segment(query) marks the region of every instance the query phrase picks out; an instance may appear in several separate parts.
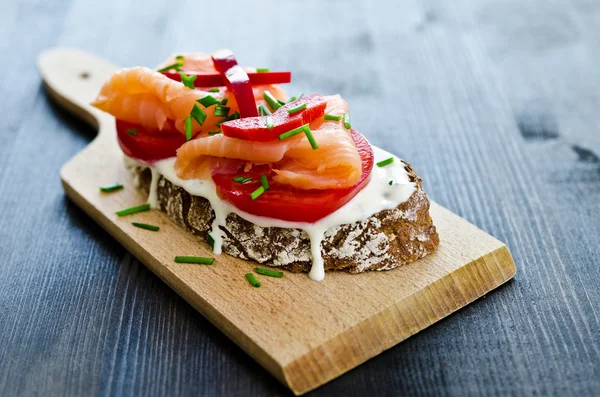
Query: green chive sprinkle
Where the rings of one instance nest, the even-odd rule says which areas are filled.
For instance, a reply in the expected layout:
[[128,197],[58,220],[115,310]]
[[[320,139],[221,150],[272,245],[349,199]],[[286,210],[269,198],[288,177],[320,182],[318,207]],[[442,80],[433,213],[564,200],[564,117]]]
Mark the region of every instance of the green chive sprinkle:
[[303,110],[306,109],[307,105],[306,103],[303,104],[298,106],[291,109],[287,109],[288,114],[294,114]]
[[345,114],[344,112],[343,119],[344,125],[346,129],[350,129],[351,128],[350,115],[347,111]]
[[260,186],[260,187],[253,192],[252,192],[250,196],[252,200],[254,200],[258,198],[260,196],[265,192],[265,188],[262,186]]
[[294,102],[296,99],[296,97],[294,96],[290,98],[287,102],[288,103]]
[[191,256],[176,256],[174,260],[177,263],[202,264],[211,265],[214,263],[214,258],[199,257]]
[[221,120],[216,123],[216,126],[219,127],[222,123],[240,118],[240,115],[237,111]]
[[259,108],[259,113],[261,116],[270,115],[273,113],[264,105],[260,105]]
[[390,186],[393,185],[393,180],[390,180],[389,183]]
[[109,192],[112,192],[123,189],[124,186],[123,185],[119,183],[116,183],[114,184],[102,187],[100,187],[100,191],[108,193]]
[[183,73],[179,73],[181,77],[181,81],[183,85],[191,89],[195,89],[194,84],[195,79],[196,81],[197,76],[188,76]]
[[178,55],[174,58],[178,60],[183,60],[184,58],[184,56],[182,55]]
[[305,126],[304,132],[313,150],[317,150],[318,149],[318,145],[312,133],[312,132],[308,126]]
[[228,98],[223,98],[225,99],[222,99],[220,104],[224,106],[225,105],[228,103]]
[[207,239],[209,244],[214,251],[214,247],[215,241],[213,237],[212,237],[210,233],[207,233]]
[[132,207],[115,212],[118,216],[124,216],[133,214],[150,210],[150,204],[146,203],[148,204],[144,204]]
[[136,136],[138,133],[139,132],[135,129],[129,128],[128,130],[127,128],[127,133],[132,136]]
[[248,273],[244,276],[253,287],[257,288],[261,286],[261,283],[255,278],[253,274],[249,273]]
[[281,105],[273,96],[268,90],[264,90],[263,97],[272,111],[275,111],[281,107]]
[[252,178],[248,177],[239,176],[232,179],[234,182],[243,184],[248,182],[252,180]]
[[218,104],[215,108],[214,115],[218,117],[226,117],[229,115],[230,107],[223,106],[219,105]]
[[255,272],[259,274],[268,276],[273,277],[282,278],[283,276],[283,272],[279,271],[276,271],[262,268],[256,267],[254,270]]
[[174,69],[178,71],[183,65],[183,63],[182,61],[178,61],[174,63],[166,66],[162,68],[157,70],[159,73],[166,72],[172,69]]
[[343,118],[341,117],[343,116],[339,115],[326,114],[323,116],[324,120],[337,121],[339,121]]
[[212,130],[208,132],[208,135],[215,135],[220,134],[223,132],[219,129],[217,130]]
[[[186,141],[190,141],[191,140],[193,135],[192,128],[192,118],[191,116],[187,116],[185,120],[186,137]],[[196,106],[198,105],[193,105]]]
[[220,89],[215,87],[216,88],[212,88],[208,90],[208,92],[217,93],[215,92],[220,92]]
[[280,135],[279,134],[279,139],[282,140],[286,139],[301,133],[308,129],[308,124],[302,126],[289,131]]
[[136,222],[132,222],[132,225],[137,227],[140,228],[152,231],[159,231],[159,227],[158,226],[141,223]]
[[268,191],[270,188],[267,178],[267,176],[263,174],[260,178],[260,180],[261,184],[265,191]]
[[267,129],[272,129],[274,128],[273,119],[271,116],[267,116],[266,119],[266,125]]
[[278,99],[277,98],[277,102],[281,105],[285,105],[286,103],[285,101]]
[[394,157],[391,157],[389,158],[376,163],[377,166],[379,167],[383,167],[393,163],[394,161]]
[[207,117],[207,114],[196,104],[195,103],[190,114],[198,123],[202,126]]
[[270,69],[268,68],[256,68],[256,72],[259,73],[266,73],[270,72]]
[[221,102],[215,98],[211,95],[208,95],[204,97],[197,100],[196,102],[200,103],[201,104],[205,107],[207,108],[213,105],[218,104]]

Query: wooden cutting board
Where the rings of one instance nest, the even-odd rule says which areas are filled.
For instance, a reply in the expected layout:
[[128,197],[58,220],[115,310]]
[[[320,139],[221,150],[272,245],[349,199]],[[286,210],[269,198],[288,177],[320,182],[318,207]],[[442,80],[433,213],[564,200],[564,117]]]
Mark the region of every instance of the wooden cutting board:
[[[180,295],[278,379],[298,395],[318,387],[409,337],[487,293],[513,277],[516,271],[511,255],[504,244],[453,213],[432,202],[431,213],[442,241],[437,252],[412,264],[388,272],[372,272],[356,275],[338,272],[327,273],[324,282],[314,282],[304,274],[285,273],[283,279],[260,277],[261,288],[252,288],[243,275],[252,271],[255,264],[224,255],[219,256],[213,266],[175,264],[174,255],[212,256],[210,249],[157,210],[120,218],[115,215],[115,211],[145,202],[146,198],[135,189],[129,173],[125,169],[115,137],[114,118],[89,106],[103,83],[118,68],[85,52],[67,49],[52,49],[39,56],[39,68],[49,95],[66,109],[98,129],[99,134],[86,148],[62,168],[61,177],[66,194],[89,215]],[[103,195],[98,188],[115,182],[124,183],[125,190]],[[161,226],[158,233],[135,228],[131,225],[133,220]]]

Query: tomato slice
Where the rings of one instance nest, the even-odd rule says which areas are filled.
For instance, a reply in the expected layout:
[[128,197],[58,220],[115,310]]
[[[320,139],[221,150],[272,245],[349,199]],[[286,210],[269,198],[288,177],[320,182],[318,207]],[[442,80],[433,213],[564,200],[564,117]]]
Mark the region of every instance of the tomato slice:
[[125,154],[130,157],[150,163],[159,160],[175,156],[177,149],[186,142],[185,136],[178,132],[149,132],[141,126],[123,121],[117,120],[116,124],[118,143]]
[[[264,85],[290,83],[291,81],[291,72],[287,71],[278,71],[276,72],[248,72],[247,74],[252,85]],[[194,86],[200,88],[226,86],[226,81],[220,73],[206,73],[194,71],[188,71],[184,70],[181,72],[189,76],[196,76],[194,82]],[[167,71],[162,73],[171,79],[177,81],[181,81],[181,77],[180,72]]]
[[[344,205],[366,186],[370,179],[374,158],[371,146],[367,140],[358,132],[351,130],[352,137],[355,143],[362,161],[362,175],[358,182],[349,188],[320,190],[303,190],[272,181],[274,174],[268,165],[255,166],[248,172],[239,171],[233,173],[231,169],[218,169],[213,171],[213,179],[217,187],[217,192],[221,198],[227,200],[239,209],[250,214],[289,221],[313,223],[332,213]],[[251,199],[250,194],[261,186],[260,176],[266,174],[271,188],[255,200]],[[231,179],[238,176],[250,177],[253,181],[243,184],[235,182]]]
[[[324,115],[327,103],[323,96],[319,94],[315,94],[310,96],[304,97],[281,107],[270,116],[252,117],[245,118],[229,121],[221,124],[222,131],[225,136],[254,141],[264,141],[277,140],[279,135],[308,123]],[[306,105],[306,108],[290,115],[287,110]],[[266,123],[267,117],[271,117],[273,124],[273,128],[267,128]]]

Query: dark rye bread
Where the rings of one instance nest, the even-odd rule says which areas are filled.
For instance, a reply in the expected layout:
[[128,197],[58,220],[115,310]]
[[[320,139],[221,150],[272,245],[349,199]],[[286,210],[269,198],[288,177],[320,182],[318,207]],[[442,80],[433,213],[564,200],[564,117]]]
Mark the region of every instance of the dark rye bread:
[[[326,270],[345,270],[351,273],[358,273],[369,270],[388,270],[414,261],[434,251],[439,243],[439,238],[429,213],[430,201],[421,186],[421,180],[408,164],[404,163],[410,179],[416,185],[416,189],[409,199],[392,210],[384,210],[363,221],[333,227],[326,232],[321,245],[322,254]],[[266,228],[260,227],[234,214],[230,214],[227,218],[225,227],[221,227],[224,234],[222,251],[236,257],[286,269],[295,272],[308,272],[312,266],[309,236],[303,230],[270,227]],[[190,195],[187,191],[173,184],[161,176],[158,182],[157,196],[160,207],[174,222],[206,241],[215,216],[209,201],[204,198]],[[151,171],[147,168],[134,167],[132,170],[141,190],[148,193],[151,182]]]

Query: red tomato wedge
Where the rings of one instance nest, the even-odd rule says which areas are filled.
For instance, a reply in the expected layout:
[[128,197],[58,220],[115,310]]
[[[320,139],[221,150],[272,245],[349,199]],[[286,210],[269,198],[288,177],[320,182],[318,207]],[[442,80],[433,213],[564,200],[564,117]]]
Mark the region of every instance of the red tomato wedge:
[[221,50],[214,53],[212,57],[215,69],[222,75],[228,88],[232,91],[239,106],[241,117],[253,117],[258,116],[257,106],[252,88],[252,84],[247,74],[242,67],[238,65],[233,53],[229,50]]
[[[247,74],[252,84],[253,85],[282,84],[291,82],[291,72],[285,71],[278,72],[248,73]],[[196,76],[193,86],[201,88],[226,86],[226,83],[222,75],[218,73],[205,73],[193,71],[184,71],[181,72],[189,76]],[[162,73],[171,79],[177,81],[181,81],[181,77],[180,72],[167,72]]]
[[125,154],[130,157],[151,163],[163,159],[175,156],[178,148],[186,142],[185,138],[181,133],[175,132],[148,132],[141,126],[123,121],[117,120],[116,124],[118,143]]
[[[319,94],[315,94],[310,96],[304,97],[281,107],[270,116],[265,116],[246,118],[231,121],[221,124],[222,131],[225,136],[254,141],[269,141],[278,139],[281,134],[301,126],[323,116],[327,103],[323,96]],[[306,104],[306,108],[295,113],[289,115],[288,110],[296,108]],[[271,117],[273,124],[273,128],[267,128],[267,117]]]
[[[374,161],[373,151],[368,141],[358,132],[351,130],[352,137],[355,143],[362,161],[362,174],[358,182],[349,188],[320,190],[302,190],[275,182],[271,179],[274,173],[269,165],[255,166],[248,172],[239,171],[235,172],[229,168],[213,169],[213,179],[217,187],[217,192],[221,198],[227,200],[239,209],[251,214],[288,221],[313,223],[334,212],[353,198],[369,182]],[[266,174],[271,188],[253,201],[249,195],[261,186],[260,176]],[[253,181],[243,184],[238,183],[231,180],[238,176],[250,177]]]

